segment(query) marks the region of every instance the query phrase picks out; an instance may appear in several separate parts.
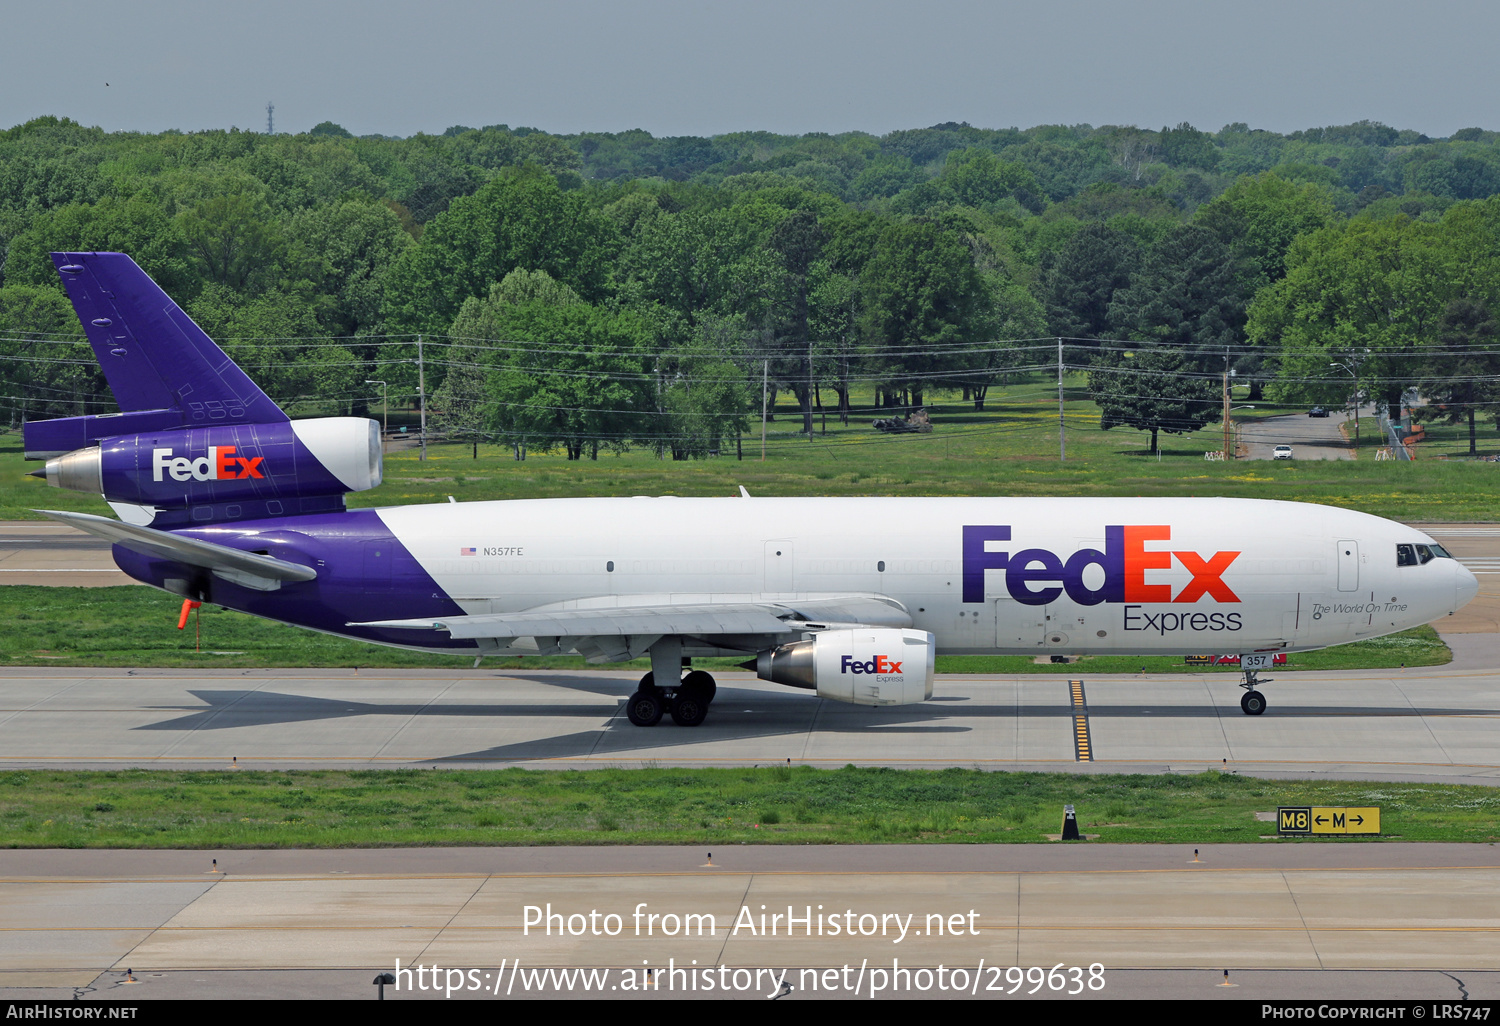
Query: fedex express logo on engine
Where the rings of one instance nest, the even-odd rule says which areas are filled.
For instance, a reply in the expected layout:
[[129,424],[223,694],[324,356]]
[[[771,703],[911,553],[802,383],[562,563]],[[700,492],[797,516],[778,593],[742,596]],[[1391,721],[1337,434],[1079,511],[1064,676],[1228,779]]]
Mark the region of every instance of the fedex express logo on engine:
[[[1064,559],[1051,551],[1032,547],[1013,552],[990,550],[989,543],[1011,540],[1011,527],[999,525],[980,525],[963,527],[963,603],[985,602],[985,571],[1004,571],[1006,589],[1013,599],[1026,605],[1043,605],[1053,602],[1063,593],[1082,606],[1104,603],[1192,603],[1206,597],[1221,603],[1241,602],[1221,577],[1239,555],[1239,551],[1221,551],[1207,558],[1191,551],[1148,548],[1148,543],[1170,541],[1170,525],[1118,525],[1105,527],[1105,550],[1082,548]],[[1174,560],[1193,576],[1175,596],[1171,584],[1147,582],[1147,571],[1171,569]],[[1085,570],[1092,565],[1102,569],[1102,585],[1092,589],[1084,583]]]
[[174,450],[167,448],[153,449],[153,481],[162,482],[165,474],[178,482],[221,480],[263,479],[264,475],[260,465],[265,457],[252,457],[236,456],[236,446],[210,446],[207,455],[195,459],[174,456]]
[[891,660],[887,655],[877,655],[868,660],[861,660],[846,654],[841,657],[841,673],[866,674],[900,674],[902,663]]

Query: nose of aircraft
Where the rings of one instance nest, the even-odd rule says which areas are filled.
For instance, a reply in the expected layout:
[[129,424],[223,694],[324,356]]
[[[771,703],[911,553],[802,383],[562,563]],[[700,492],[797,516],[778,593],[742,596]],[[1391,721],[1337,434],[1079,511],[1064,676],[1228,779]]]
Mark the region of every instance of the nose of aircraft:
[[1479,588],[1479,583],[1475,574],[1456,560],[1453,560],[1455,577],[1455,610],[1463,607],[1477,595]]

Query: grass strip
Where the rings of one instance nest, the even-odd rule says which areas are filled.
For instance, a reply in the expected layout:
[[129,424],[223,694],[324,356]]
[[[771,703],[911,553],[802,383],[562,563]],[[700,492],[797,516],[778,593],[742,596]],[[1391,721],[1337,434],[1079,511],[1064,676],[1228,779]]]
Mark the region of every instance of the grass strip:
[[[944,395],[928,406],[934,428],[932,434],[886,435],[872,429],[871,421],[892,411],[866,408],[841,426],[836,417],[817,417],[813,439],[798,433],[802,419],[783,401],[770,425],[767,458],[761,463],[758,437],[745,436],[743,461],[729,438],[718,457],[673,461],[645,446],[601,453],[598,459],[568,460],[563,451],[531,451],[519,462],[507,444],[430,444],[424,461],[411,446],[387,453],[383,485],[348,498],[351,507],[497,499],[648,495],[736,496],[742,484],[755,496],[1223,496],[1306,501],[1344,507],[1398,520],[1487,521],[1495,518],[1494,496],[1500,464],[1432,457],[1467,455],[1467,437],[1454,426],[1432,426],[1415,462],[1375,460],[1379,432],[1363,429],[1358,460],[1206,461],[1203,453],[1223,449],[1223,427],[1216,424],[1188,435],[1162,434],[1160,453],[1149,452],[1149,434],[1122,427],[1102,431],[1098,407],[1088,399],[1084,375],[1069,375],[1065,411],[1067,460],[1060,462],[1056,392],[1051,381],[1022,381],[992,388],[983,411]],[[20,432],[0,433],[0,519],[36,519],[36,507],[111,514],[100,497],[52,488],[26,473],[40,465],[23,461]],[[1304,407],[1275,409],[1259,400],[1255,408],[1234,414],[1241,422],[1290,413],[1311,432],[1328,422],[1307,420]],[[1500,438],[1486,431],[1479,455],[1500,454]]]
[[1381,806],[1385,837],[1409,841],[1500,842],[1500,790],[1478,786],[1327,781],[1276,781],[1214,771],[1193,775],[1070,775],[947,769],[939,771],[778,766],[750,769],[461,770],[291,771],[0,771],[0,848],[239,848],[503,845],[802,843],[968,843],[1037,842],[1060,830],[1064,804],[1075,804],[1081,830],[1104,841],[1200,844],[1252,842],[1275,833],[1275,825],[1255,818],[1280,806]]

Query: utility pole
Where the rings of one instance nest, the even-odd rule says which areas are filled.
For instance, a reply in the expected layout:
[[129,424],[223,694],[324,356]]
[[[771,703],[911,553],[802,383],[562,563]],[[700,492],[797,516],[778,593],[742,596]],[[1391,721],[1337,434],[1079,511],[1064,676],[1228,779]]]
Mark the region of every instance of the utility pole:
[[762,414],[762,449],[761,462],[765,462],[766,450],[766,433],[767,411],[768,381],[768,359],[763,362],[763,391]]
[[426,436],[425,385],[425,366],[423,356],[423,335],[418,334],[417,339],[419,372],[420,446],[419,460],[425,461],[427,441]]
[[1229,383],[1229,354],[1226,346],[1225,355],[1225,367],[1223,375],[1223,412],[1224,448],[1224,460],[1232,460],[1236,458],[1231,437],[1230,414],[1230,405],[1231,401]]
[[1345,354],[1346,360],[1328,363],[1330,367],[1340,367],[1350,372],[1353,380],[1353,404],[1355,431],[1355,449],[1357,454],[1359,446],[1359,415],[1360,409],[1359,370],[1362,363],[1369,358],[1370,350],[1366,348],[1358,351],[1350,351]]
[[1064,372],[1063,355],[1063,340],[1059,337],[1057,341],[1057,377],[1059,428],[1060,462],[1065,462],[1066,458],[1064,407],[1064,397],[1063,376]]
[[809,442],[813,441],[813,431],[812,412],[814,392],[813,366],[811,332],[808,332],[805,362],[806,412],[804,426]]

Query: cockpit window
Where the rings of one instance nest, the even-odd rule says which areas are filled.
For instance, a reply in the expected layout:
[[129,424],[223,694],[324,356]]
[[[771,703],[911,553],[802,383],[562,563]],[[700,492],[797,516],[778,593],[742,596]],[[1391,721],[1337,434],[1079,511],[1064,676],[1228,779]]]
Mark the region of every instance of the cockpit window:
[[1436,544],[1403,544],[1396,544],[1398,566],[1407,566],[1424,565],[1435,558],[1454,558],[1444,548]]

